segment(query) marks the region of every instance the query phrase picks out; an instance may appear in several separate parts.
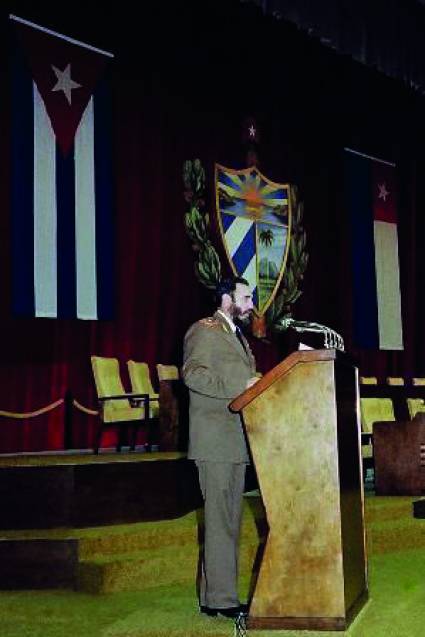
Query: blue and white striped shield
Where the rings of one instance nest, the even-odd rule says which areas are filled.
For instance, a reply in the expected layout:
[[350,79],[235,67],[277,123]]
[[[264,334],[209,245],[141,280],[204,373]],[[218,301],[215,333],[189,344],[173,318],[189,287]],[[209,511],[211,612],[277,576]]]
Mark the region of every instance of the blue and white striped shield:
[[254,311],[260,316],[264,315],[275,296],[284,272],[288,254],[291,226],[291,212],[289,190],[289,185],[275,183],[269,180],[254,167],[241,170],[235,170],[216,164],[215,171],[216,208],[222,238],[231,267],[235,275],[243,277],[248,281],[253,293]]

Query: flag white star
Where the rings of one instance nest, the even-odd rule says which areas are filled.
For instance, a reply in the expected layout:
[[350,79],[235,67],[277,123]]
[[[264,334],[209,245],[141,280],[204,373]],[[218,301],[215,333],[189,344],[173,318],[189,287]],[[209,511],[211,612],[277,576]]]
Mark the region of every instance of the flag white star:
[[383,199],[385,203],[387,197],[390,193],[386,188],[386,184],[384,183],[382,184],[378,184],[379,191],[378,198],[379,199]]
[[68,64],[64,70],[62,71],[53,65],[51,65],[57,79],[56,85],[52,88],[52,92],[57,91],[63,91],[64,94],[69,104],[71,105],[71,91],[82,86],[76,82],[72,80],[71,75],[71,64]]
[[249,136],[253,138],[255,137],[256,131],[255,127],[252,124],[249,128]]

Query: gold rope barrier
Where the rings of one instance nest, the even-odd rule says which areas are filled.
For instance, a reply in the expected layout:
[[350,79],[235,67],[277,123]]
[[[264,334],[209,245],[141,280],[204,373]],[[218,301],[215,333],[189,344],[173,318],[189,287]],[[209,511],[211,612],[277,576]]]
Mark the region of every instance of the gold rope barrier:
[[[0,410],[0,417],[8,417],[16,419],[22,419],[35,417],[41,415],[50,411],[54,409],[60,405],[64,403],[64,399],[60,399],[38,410],[31,412],[27,412],[23,413]],[[99,415],[98,410],[89,409],[81,404],[77,400],[73,399],[72,403],[75,408],[86,414],[95,416]]]
[[60,399],[55,402],[40,409],[32,412],[22,413],[12,412],[0,410],[0,416],[13,418],[18,419],[22,419],[35,417],[48,412],[54,409],[60,405],[64,403],[64,399]]
[[81,404],[75,399],[73,399],[73,406],[75,407],[82,412],[87,414],[96,416],[100,414],[98,410],[93,410],[86,407]]

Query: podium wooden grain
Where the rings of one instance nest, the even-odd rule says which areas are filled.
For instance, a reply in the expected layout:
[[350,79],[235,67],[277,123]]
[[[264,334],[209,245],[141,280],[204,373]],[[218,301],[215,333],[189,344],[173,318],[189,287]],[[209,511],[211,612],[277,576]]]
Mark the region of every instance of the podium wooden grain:
[[363,488],[360,453],[359,407],[357,370],[333,350],[314,350],[293,353],[231,404],[231,409],[242,413],[267,517],[269,531],[250,607],[248,626],[253,628],[345,630],[367,598],[367,580]]

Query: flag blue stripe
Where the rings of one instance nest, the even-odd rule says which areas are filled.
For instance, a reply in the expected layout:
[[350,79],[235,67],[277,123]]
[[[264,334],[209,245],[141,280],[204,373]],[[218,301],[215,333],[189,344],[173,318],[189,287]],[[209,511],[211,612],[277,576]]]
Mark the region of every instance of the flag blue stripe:
[[349,212],[351,224],[353,275],[353,340],[356,345],[366,349],[379,347],[378,318],[375,265],[374,256],[374,232],[371,187],[372,189],[370,162],[350,153],[346,153],[345,160],[345,180],[346,205]]
[[240,186],[237,182],[238,180],[234,181],[230,176],[223,172],[219,172],[218,176],[218,180],[219,184],[223,184],[228,186],[236,190],[240,190]]
[[223,228],[223,230],[225,233],[235,220],[235,215],[223,214],[221,216]]
[[15,49],[12,62],[12,103],[13,107],[11,128],[12,138],[11,183],[11,213],[12,261],[12,308],[15,315],[22,316],[34,316],[35,310],[34,285],[34,232],[33,209],[33,139],[34,135],[33,128],[34,124],[33,107],[33,86],[32,79],[19,52]]
[[111,136],[112,120],[110,84],[107,74],[104,79],[100,82],[93,96],[94,106],[94,139],[96,215],[96,256],[97,278],[97,303],[98,319],[111,320],[114,315],[114,242],[115,236],[114,229],[113,208],[112,141]]
[[74,157],[73,148],[65,158],[57,145],[56,148],[56,167],[57,217],[57,318],[76,318],[76,283],[75,252],[75,190]]
[[240,244],[238,248],[235,252],[232,258],[234,264],[237,272],[242,276],[249,264],[252,258],[255,253],[255,224],[252,225]]
[[262,195],[264,199],[287,199],[287,189],[277,189],[276,187],[276,189],[269,193],[265,194]]

